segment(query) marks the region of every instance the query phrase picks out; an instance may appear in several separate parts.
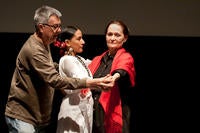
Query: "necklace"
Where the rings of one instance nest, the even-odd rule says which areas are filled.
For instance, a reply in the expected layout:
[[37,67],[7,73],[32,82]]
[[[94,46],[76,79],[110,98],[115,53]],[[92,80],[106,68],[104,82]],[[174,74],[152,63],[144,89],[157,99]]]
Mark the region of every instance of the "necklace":
[[78,55],[75,56],[78,60],[83,66],[86,70],[88,74],[89,77],[91,77],[88,67],[86,65]]

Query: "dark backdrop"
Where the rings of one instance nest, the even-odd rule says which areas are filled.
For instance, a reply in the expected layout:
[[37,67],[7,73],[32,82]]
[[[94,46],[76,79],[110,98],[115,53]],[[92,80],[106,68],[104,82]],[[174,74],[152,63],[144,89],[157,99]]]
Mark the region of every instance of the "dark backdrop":
[[[197,124],[193,123],[195,116],[195,112],[197,112],[197,107],[193,106],[197,103],[198,94],[197,91],[199,88],[197,83],[199,78],[198,70],[199,66],[199,50],[198,45],[200,42],[200,37],[181,37],[159,36],[130,36],[129,40],[125,47],[133,56],[135,60],[136,76],[136,87],[131,92],[131,109],[133,115],[131,119],[131,132],[135,132],[139,133],[146,132],[160,132],[181,131],[192,131]],[[0,55],[0,59],[1,63],[0,68],[1,79],[0,86],[0,130],[8,130],[4,120],[4,114],[5,106],[9,90],[12,74],[14,70],[16,57],[22,45],[30,35],[30,33],[0,33],[1,50]],[[106,49],[105,39],[103,35],[85,35],[84,38],[86,42],[85,50],[82,56],[91,59],[102,52]],[[56,126],[56,122],[61,96],[59,92],[56,92],[55,96],[53,113],[52,114],[52,123],[50,127],[50,131],[54,131]],[[52,46],[52,53],[54,61],[58,61],[59,57],[55,48]]]

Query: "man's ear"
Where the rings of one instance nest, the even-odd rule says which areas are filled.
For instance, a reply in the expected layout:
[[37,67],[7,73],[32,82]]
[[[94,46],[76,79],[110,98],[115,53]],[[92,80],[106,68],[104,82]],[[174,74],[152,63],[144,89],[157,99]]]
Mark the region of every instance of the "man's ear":
[[44,25],[43,24],[39,24],[37,25],[38,27],[39,32],[43,32]]

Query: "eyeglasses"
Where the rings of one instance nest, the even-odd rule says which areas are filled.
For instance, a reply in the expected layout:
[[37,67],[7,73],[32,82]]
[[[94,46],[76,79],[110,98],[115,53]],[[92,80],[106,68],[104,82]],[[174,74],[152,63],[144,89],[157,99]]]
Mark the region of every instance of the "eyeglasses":
[[62,27],[62,25],[60,24],[51,25],[43,23],[45,24],[42,24],[48,26],[54,31],[55,31]]

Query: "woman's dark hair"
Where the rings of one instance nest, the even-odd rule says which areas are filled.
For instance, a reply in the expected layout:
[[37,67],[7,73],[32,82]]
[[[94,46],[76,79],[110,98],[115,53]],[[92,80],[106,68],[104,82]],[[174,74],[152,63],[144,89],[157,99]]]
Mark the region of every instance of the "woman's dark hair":
[[62,31],[58,36],[57,40],[54,44],[54,46],[58,47],[60,50],[60,52],[59,52],[62,57],[65,53],[65,52],[69,50],[70,49],[66,46],[65,41],[67,38],[68,40],[72,39],[75,33],[79,28],[75,26],[68,26],[63,29],[62,30]]
[[129,35],[129,30],[125,23],[120,20],[114,20],[110,21],[107,25],[105,31],[105,35],[107,32],[108,28],[111,24],[115,24],[119,25],[123,28],[123,32],[126,37],[127,35],[127,39]]
[[75,33],[79,28],[75,26],[66,26],[68,27],[64,28],[58,37],[58,39],[60,42],[64,42],[66,39],[70,39],[69,40],[73,37]]

